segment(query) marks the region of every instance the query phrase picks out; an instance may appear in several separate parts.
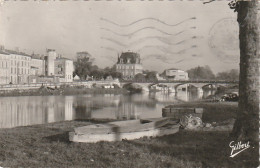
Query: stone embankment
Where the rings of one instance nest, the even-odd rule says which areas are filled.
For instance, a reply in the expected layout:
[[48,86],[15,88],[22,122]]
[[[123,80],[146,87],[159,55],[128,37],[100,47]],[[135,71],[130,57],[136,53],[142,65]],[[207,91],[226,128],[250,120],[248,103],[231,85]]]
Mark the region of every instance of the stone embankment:
[[124,93],[128,92],[120,87],[120,83],[112,82],[105,82],[101,81],[99,82],[95,82],[91,81],[93,82],[86,82],[63,84],[40,84],[20,85],[16,85],[5,87],[1,87],[0,90],[0,96],[31,96],[52,95],[66,95],[85,94],[115,94]]

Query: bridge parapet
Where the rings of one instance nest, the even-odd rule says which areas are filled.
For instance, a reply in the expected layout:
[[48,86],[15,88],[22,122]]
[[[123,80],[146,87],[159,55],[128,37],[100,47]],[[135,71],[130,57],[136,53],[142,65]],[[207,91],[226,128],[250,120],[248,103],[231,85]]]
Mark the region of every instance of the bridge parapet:
[[121,83],[121,87],[122,86],[126,84],[134,83],[137,84],[143,88],[148,88],[152,85],[156,84],[160,85],[165,85],[170,88],[174,88],[177,92],[178,87],[186,84],[191,85],[201,90],[202,90],[202,88],[206,86],[211,85],[214,87],[220,87],[218,86],[227,87],[231,85],[238,85],[237,81],[230,81],[226,82],[222,81],[194,81],[170,81],[172,82],[166,81],[168,82],[162,81],[164,82],[158,81],[160,82],[139,82],[141,83],[135,82],[125,82]]
[[150,82],[144,81],[121,81],[121,83],[209,83],[216,84],[214,83],[223,84],[237,84],[240,82],[238,81],[231,81],[215,80],[182,80],[184,81],[180,80],[170,81],[164,80],[161,80],[157,81],[148,81]]

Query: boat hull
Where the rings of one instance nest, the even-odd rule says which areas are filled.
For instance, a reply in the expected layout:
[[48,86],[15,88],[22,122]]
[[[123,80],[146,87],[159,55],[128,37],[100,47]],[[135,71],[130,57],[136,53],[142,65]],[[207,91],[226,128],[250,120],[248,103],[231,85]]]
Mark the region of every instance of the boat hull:
[[117,132],[123,133],[126,132],[134,132],[148,130],[153,129],[164,126],[165,125],[170,122],[171,119],[166,117],[163,118],[149,119],[134,120],[120,121],[118,121],[100,124],[96,124],[80,127],[74,129],[74,132],[78,134],[86,134],[84,133],[90,134],[88,133],[95,134],[105,134]]
[[173,134],[178,132],[179,130],[179,124],[175,124],[177,125],[169,125],[162,127],[150,130],[134,132],[126,132],[108,133],[104,134],[100,133],[94,134],[86,134],[88,133],[83,134],[79,134],[74,132],[70,132],[69,135],[69,140],[75,142],[95,143],[101,141],[120,141],[124,139],[128,140],[139,139],[137,138],[148,137],[156,137]]

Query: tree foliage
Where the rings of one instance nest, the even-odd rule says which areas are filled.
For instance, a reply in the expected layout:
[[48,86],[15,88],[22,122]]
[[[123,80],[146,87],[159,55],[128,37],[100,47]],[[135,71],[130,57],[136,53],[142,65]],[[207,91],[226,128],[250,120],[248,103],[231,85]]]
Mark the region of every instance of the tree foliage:
[[75,69],[74,74],[79,76],[81,80],[85,80],[90,73],[93,67],[91,62],[90,62],[89,58],[81,58],[83,59],[79,59],[75,62],[74,63]]
[[146,81],[146,78],[144,74],[140,73],[136,74],[134,77],[134,81],[138,82],[142,82]]
[[151,71],[147,73],[146,76],[145,76],[147,81],[152,82],[157,82],[158,80],[156,76],[156,72],[155,71]]
[[90,72],[90,76],[93,77],[94,80],[99,80],[103,79],[105,74],[104,71],[100,69],[95,69],[97,70],[94,70]]
[[122,73],[116,71],[116,65],[111,66],[113,67],[108,67],[104,68],[103,72],[104,70],[104,76],[105,80],[108,76],[112,76],[112,78],[115,78],[122,79],[123,76]]
[[216,79],[220,80],[231,81],[238,81],[239,79],[239,70],[235,69],[233,69],[229,71],[220,72],[216,75]]
[[114,65],[111,67],[107,67],[103,69],[101,69],[96,65],[92,65],[92,62],[90,62],[89,58],[81,58],[83,59],[78,59],[75,63],[74,61],[75,69],[75,70],[73,74],[74,76],[78,75],[79,76],[81,80],[87,80],[85,79],[89,76],[96,80],[106,79],[108,76],[112,76],[112,78],[115,78],[122,79],[122,74],[116,71],[116,66]]
[[210,80],[215,79],[215,75],[214,74],[210,68],[209,66],[205,66],[203,67],[200,66],[193,68],[187,71],[189,75],[189,78],[192,80]]

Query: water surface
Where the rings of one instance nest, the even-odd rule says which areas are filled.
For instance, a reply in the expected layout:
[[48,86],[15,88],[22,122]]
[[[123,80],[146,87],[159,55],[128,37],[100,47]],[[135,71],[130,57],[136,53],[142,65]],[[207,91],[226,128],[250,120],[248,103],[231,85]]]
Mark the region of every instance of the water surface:
[[214,93],[214,91],[206,91],[202,92],[192,91],[185,91],[179,90],[177,94],[173,93],[155,92],[151,93],[147,92],[140,94],[127,95],[103,94],[90,94],[84,95],[62,96],[32,96],[10,97],[0,97],[0,128],[10,128],[18,126],[24,126],[70,120],[83,119],[103,118],[116,119],[129,119],[148,118],[161,117],[162,113],[162,109],[164,106],[172,104],[177,101],[188,101],[202,99]]

